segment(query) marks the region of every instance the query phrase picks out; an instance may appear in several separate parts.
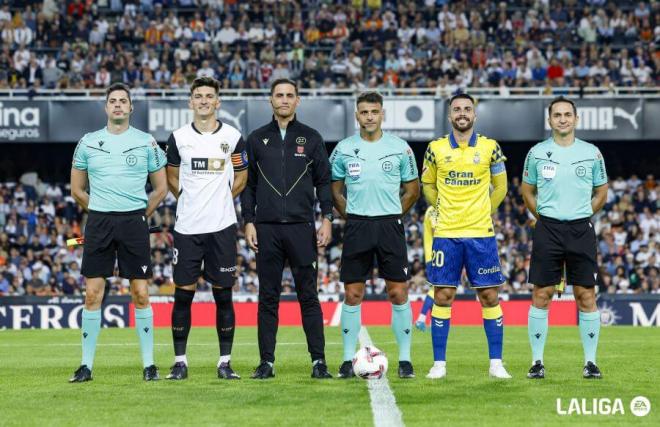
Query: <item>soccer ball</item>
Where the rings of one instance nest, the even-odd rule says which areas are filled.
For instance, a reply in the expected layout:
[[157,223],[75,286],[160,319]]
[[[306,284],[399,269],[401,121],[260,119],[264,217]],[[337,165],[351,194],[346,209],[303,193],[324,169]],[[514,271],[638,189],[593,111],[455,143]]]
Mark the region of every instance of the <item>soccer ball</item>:
[[352,360],[353,369],[355,374],[361,378],[366,379],[379,379],[386,375],[388,367],[388,361],[385,353],[374,346],[366,346],[359,349]]

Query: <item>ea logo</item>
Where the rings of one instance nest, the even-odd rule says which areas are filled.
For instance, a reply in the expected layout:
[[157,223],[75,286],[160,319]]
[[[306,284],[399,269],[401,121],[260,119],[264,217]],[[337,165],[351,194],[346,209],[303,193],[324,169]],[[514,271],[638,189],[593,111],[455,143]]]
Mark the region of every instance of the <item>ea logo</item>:
[[385,161],[382,165],[382,167],[383,171],[388,172],[392,171],[393,167],[393,166],[392,162],[388,161]]
[[132,166],[136,165],[137,161],[137,157],[135,155],[131,154],[132,155],[127,156],[126,161],[127,165]]
[[651,403],[649,399],[643,396],[638,396],[633,398],[630,404],[630,408],[633,415],[640,417],[648,415],[651,409]]
[[583,166],[578,166],[575,171],[576,175],[579,177],[584,177],[586,174],[586,168]]

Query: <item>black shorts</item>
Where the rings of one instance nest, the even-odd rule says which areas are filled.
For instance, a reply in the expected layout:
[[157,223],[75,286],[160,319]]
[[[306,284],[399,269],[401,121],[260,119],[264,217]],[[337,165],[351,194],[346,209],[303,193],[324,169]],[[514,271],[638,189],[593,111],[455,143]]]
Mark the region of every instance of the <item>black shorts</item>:
[[233,286],[236,269],[237,253],[236,240],[237,228],[235,224],[217,232],[189,235],[181,234],[174,231],[174,238],[173,261],[174,269],[173,276],[175,284],[181,286],[196,284],[203,270],[203,278],[214,286],[229,288]]
[[150,249],[149,229],[144,210],[127,212],[104,212],[90,211],[84,233],[85,240],[81,272],[83,276],[92,278],[99,277],[109,277],[113,275],[116,261],[119,268],[119,276],[128,279],[147,279],[152,277],[152,271]]
[[346,283],[364,282],[369,278],[376,258],[380,277],[390,281],[403,282],[408,281],[408,262],[404,228],[402,221],[399,216],[371,217],[364,217],[349,214],[345,225],[340,274],[340,280]]
[[561,279],[563,266],[566,265],[567,283],[587,287],[592,287],[596,285],[597,265],[597,241],[594,227],[588,218],[570,221],[562,221],[542,216],[537,222],[533,232],[533,241],[529,282],[537,286],[553,286],[558,284]]

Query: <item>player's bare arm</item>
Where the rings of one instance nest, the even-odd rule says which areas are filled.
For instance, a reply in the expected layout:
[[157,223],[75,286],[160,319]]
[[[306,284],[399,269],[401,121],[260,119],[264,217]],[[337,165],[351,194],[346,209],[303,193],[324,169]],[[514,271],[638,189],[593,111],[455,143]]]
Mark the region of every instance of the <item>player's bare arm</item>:
[[232,197],[235,198],[243,191],[246,186],[247,182],[247,169],[239,171],[235,171],[234,180],[232,187]]
[[87,191],[88,181],[87,172],[85,171],[73,168],[71,170],[71,177],[70,181],[71,185],[71,195],[82,208],[87,211],[89,203],[89,195]]
[[522,181],[521,186],[521,191],[524,203],[527,208],[534,216],[538,221],[539,215],[537,212],[536,187],[535,185],[532,185]]
[[149,179],[153,190],[152,191],[149,196],[148,203],[145,214],[148,218],[155,211],[167,194],[168,190],[168,185],[166,173],[164,167],[154,172],[149,173]]
[[402,208],[402,214],[406,214],[414,205],[420,196],[419,179],[417,179],[401,184],[403,191],[400,199]]
[[601,210],[605,204],[607,199],[607,195],[609,186],[607,183],[605,184],[594,188],[594,194],[591,202],[592,208],[594,214]]
[[166,175],[167,173],[167,185],[170,192],[178,199],[179,195],[179,166],[168,165]]
[[346,199],[344,195],[344,182],[339,180],[337,181],[333,181],[331,185],[331,189],[333,198],[334,206],[343,218],[346,218]]

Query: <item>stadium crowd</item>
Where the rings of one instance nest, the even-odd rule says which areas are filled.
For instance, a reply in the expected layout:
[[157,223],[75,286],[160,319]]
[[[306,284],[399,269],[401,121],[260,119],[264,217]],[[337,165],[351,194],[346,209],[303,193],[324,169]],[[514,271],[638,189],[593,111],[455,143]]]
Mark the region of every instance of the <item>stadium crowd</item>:
[[493,87],[508,95],[515,87],[543,87],[551,93],[555,87],[657,86],[660,67],[660,2],[587,0],[448,1],[444,0],[395,1],[391,0],[298,1],[254,0],[67,0],[5,0],[0,10],[0,89],[23,89],[33,94],[43,88],[78,89],[107,87],[110,82],[123,81],[138,90],[184,88],[197,76],[212,76],[222,81],[225,88],[266,88],[271,80],[283,77],[298,79],[302,88],[359,90],[366,89],[425,88],[444,98],[466,87]]
[[[82,247],[66,247],[66,239],[81,235],[86,216],[69,194],[68,185],[44,184],[33,173],[24,175],[19,183],[0,183],[0,295],[78,295],[84,290],[84,281],[80,271]],[[632,174],[627,180],[619,177],[611,181],[607,204],[602,212],[593,217],[599,241],[599,291],[610,293],[660,293],[660,214],[658,198],[660,183],[650,174],[644,181]],[[531,293],[531,285],[527,282],[531,249],[531,229],[534,219],[525,209],[520,191],[520,179],[514,176],[510,182],[508,195],[494,216],[503,272],[507,280],[502,290],[508,294]],[[173,292],[172,275],[172,229],[176,200],[170,194],[163,205],[151,219],[156,224],[163,225],[163,232],[150,235],[154,276],[150,290],[152,294],[168,294]],[[411,276],[410,283],[411,293],[426,292],[423,262],[422,225],[425,206],[420,202],[405,218]],[[320,253],[318,267],[320,293],[339,294],[343,289],[338,273],[342,244],[343,221],[335,218],[332,244]],[[237,293],[256,294],[259,286],[254,253],[249,250],[243,236],[239,230],[237,279],[234,289]],[[129,293],[128,281],[116,276],[108,279],[112,295]],[[366,292],[379,294],[384,292],[385,285],[375,268]],[[286,268],[283,279],[284,292],[291,292],[294,286],[290,270]],[[464,283],[458,292],[470,292],[464,277]],[[200,289],[207,288],[207,284],[200,280]]]

